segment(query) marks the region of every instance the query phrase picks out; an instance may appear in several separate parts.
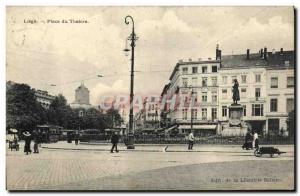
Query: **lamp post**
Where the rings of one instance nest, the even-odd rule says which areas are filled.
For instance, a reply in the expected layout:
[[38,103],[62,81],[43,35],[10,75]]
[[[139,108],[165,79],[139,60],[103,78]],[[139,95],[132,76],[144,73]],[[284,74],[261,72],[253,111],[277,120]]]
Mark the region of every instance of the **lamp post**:
[[[129,36],[127,40],[131,41],[131,45],[130,43],[131,48],[131,72],[130,92],[130,106],[129,123],[128,140],[127,149],[135,149],[134,144],[133,125],[133,105],[132,105],[134,94],[133,95],[134,85],[134,54],[135,42],[138,38],[135,33],[134,28],[134,22],[133,18],[129,15],[125,17],[125,24],[128,25],[129,25],[129,19],[131,20],[132,26],[132,32],[130,36]],[[126,52],[129,52],[130,50],[127,48],[123,50]]]

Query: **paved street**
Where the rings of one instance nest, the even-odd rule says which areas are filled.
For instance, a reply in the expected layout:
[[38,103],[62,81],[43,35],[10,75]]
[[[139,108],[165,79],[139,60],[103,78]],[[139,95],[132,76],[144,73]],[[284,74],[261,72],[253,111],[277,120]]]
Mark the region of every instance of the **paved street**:
[[167,152],[163,152],[164,145],[148,145],[136,146],[136,149],[132,151],[127,151],[125,146],[120,145],[120,153],[109,154],[109,145],[80,145],[68,144],[65,142],[60,142],[55,144],[45,144],[40,150],[40,154],[32,154],[27,156],[23,154],[23,143],[21,143],[21,150],[17,152],[13,151],[7,151],[7,190],[14,190],[132,190],[192,190],[229,189],[293,189],[294,163],[294,155],[293,146],[276,146],[282,151],[288,152],[278,157],[271,158],[267,155],[260,158],[253,156],[253,151],[245,151],[241,150],[240,146],[202,145],[196,145],[193,151],[190,152],[186,151],[186,146],[182,145],[169,145]]

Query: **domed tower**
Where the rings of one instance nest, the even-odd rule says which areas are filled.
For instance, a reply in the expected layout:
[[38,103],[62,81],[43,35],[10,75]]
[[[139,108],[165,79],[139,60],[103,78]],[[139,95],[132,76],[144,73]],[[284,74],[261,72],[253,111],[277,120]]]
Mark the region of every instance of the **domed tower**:
[[80,104],[85,104],[89,105],[90,104],[89,101],[89,92],[88,87],[87,89],[84,85],[84,83],[80,83],[82,84],[75,90],[75,103]]

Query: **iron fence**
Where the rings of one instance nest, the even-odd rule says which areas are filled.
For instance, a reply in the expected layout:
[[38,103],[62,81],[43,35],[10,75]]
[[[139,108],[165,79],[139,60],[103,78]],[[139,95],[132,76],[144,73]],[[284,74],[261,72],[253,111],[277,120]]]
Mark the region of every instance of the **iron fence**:
[[[149,135],[143,135],[141,136],[135,136],[135,143],[140,144],[186,144],[188,141],[186,137],[160,137]],[[208,136],[206,137],[195,137],[194,142],[194,143],[199,144],[212,144],[233,145],[241,145],[245,142],[245,138],[244,137],[240,137],[234,136],[235,137],[215,136]],[[286,145],[290,144],[294,144],[294,139],[290,137],[276,136],[262,136],[264,137],[259,137],[259,144],[263,145],[270,144],[286,144]],[[126,141],[126,138],[123,139]]]

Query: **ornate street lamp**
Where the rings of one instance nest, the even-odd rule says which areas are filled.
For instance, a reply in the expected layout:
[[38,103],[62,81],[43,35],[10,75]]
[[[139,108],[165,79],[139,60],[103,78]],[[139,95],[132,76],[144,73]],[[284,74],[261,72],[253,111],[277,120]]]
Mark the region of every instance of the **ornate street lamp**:
[[[127,149],[135,149],[134,144],[133,125],[133,105],[132,105],[134,94],[133,95],[134,85],[134,52],[135,42],[138,38],[135,33],[134,28],[134,22],[133,18],[129,15],[125,17],[125,24],[128,25],[129,23],[129,19],[131,20],[132,26],[132,32],[130,36],[129,36],[127,40],[132,42],[131,43],[130,45],[131,47],[131,74],[130,93],[130,106],[129,123],[128,140]],[[127,47],[126,49],[125,47],[124,52],[128,53],[130,51]]]

